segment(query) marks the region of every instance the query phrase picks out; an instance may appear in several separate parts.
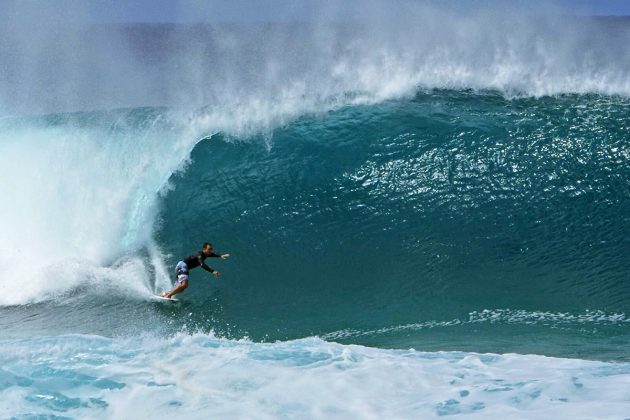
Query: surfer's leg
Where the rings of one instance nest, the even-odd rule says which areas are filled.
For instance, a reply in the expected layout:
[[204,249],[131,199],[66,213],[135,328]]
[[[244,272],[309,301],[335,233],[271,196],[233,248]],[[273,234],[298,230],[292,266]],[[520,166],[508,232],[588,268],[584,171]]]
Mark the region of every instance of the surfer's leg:
[[176,294],[183,292],[188,286],[188,280],[181,280],[180,282],[179,280],[175,288],[164,294],[164,297],[170,298]]
[[188,268],[185,262],[181,261],[176,266],[177,279],[175,285],[175,287],[171,290],[162,294],[163,297],[171,298],[174,295],[183,292],[188,286],[188,282],[189,278],[188,273]]

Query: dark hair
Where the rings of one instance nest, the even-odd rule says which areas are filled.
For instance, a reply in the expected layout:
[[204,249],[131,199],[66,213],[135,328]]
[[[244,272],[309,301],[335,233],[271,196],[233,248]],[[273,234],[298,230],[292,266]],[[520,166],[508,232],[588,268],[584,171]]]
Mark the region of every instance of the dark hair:
[[212,247],[212,244],[208,242],[205,242],[203,245],[202,249],[204,249],[209,246]]

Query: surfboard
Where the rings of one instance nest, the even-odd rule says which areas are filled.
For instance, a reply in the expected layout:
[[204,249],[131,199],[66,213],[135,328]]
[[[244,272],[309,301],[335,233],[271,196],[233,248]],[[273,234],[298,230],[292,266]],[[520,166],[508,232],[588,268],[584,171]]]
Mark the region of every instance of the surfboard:
[[169,298],[157,295],[154,295],[154,297],[160,300],[175,302],[178,302],[178,299],[174,298]]

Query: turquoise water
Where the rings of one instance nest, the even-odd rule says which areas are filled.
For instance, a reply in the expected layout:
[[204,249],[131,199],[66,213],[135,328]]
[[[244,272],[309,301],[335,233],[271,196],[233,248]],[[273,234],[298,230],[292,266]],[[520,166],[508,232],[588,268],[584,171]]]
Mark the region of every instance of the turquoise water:
[[[229,277],[218,281],[208,280],[204,273],[194,273],[190,304],[198,305],[202,299],[216,300],[224,307],[218,318],[240,327],[251,338],[272,340],[327,334],[346,341],[388,347],[506,351],[602,358],[626,358],[618,343],[627,343],[627,318],[630,293],[627,283],[628,217],[624,215],[629,201],[626,99],[570,96],[560,98],[507,100],[494,93],[438,91],[375,106],[348,107],[317,118],[304,118],[275,132],[268,145],[255,139],[230,142],[218,135],[197,145],[189,168],[172,180],[174,188],[165,199],[158,237],[170,254],[183,255],[208,235],[194,226],[199,223],[213,235],[219,248],[235,253],[232,261],[216,263]],[[525,343],[513,337],[522,334],[533,338]]]
[[[516,37],[542,55],[528,63],[529,48],[517,49],[509,61],[499,53],[486,68],[467,56],[458,60],[455,47],[429,70],[419,56],[407,63],[404,46],[350,68],[356,56],[341,48],[332,57],[312,55],[313,72],[304,74],[304,55],[273,71],[280,54],[268,44],[248,65],[266,63],[266,79],[232,56],[218,58],[218,82],[208,91],[200,106],[109,106],[98,106],[96,111],[15,113],[0,119],[0,201],[2,205],[0,262],[6,268],[0,278],[0,412],[14,418],[204,418],[210,417],[297,418],[425,418],[456,414],[468,418],[624,417],[629,401],[630,292],[627,259],[630,249],[630,129],[624,48],[612,42],[618,61],[598,48],[613,36],[605,31],[580,56],[579,37],[571,38],[559,58],[573,64],[568,70],[545,55],[527,34]],[[175,264],[208,241],[231,258],[209,262],[223,274],[218,280],[201,270],[192,270],[190,286],[176,304],[154,300],[153,295],[173,286]],[[260,27],[241,40],[249,49]],[[618,26],[615,41],[626,35]],[[226,52],[219,42],[211,51]]]
[[[154,328],[163,325],[163,316],[175,332],[185,325],[192,330],[223,331],[236,338],[246,336],[259,341],[287,340],[315,335],[380,347],[533,353],[563,356],[625,360],[630,292],[626,282],[629,219],[625,211],[629,204],[626,98],[587,96],[508,100],[493,92],[432,91],[418,93],[414,98],[373,105],[343,107],[323,115],[303,117],[265,137],[229,138],[219,133],[196,144],[187,167],[171,176],[169,190],[157,198],[155,245],[161,248],[168,277],[178,259],[195,251],[206,240],[213,240],[217,249],[232,252],[230,261],[212,261],[226,275],[217,281],[201,270],[192,272],[191,286],[178,306],[166,307],[149,302],[117,301],[106,296],[70,290],[70,309],[62,301],[6,310],[7,334],[21,336],[25,329],[12,318],[34,312],[49,329],[47,311],[62,316],[66,310],[96,312],[94,301],[106,303],[111,325],[95,327],[111,332],[144,311],[156,319]],[[156,109],[118,113],[132,123],[155,116]],[[149,269],[146,288],[157,287]],[[135,252],[141,261],[150,261],[147,251]],[[93,116],[90,123],[108,121],[102,116]],[[513,338],[524,334],[532,339],[524,342]],[[75,331],[61,324],[60,332]]]
[[[585,381],[625,381],[628,361],[630,290],[627,286],[628,166],[626,98],[569,95],[554,98],[509,100],[494,92],[434,91],[417,93],[413,98],[372,105],[343,107],[320,115],[303,117],[267,135],[236,138],[217,133],[195,144],[186,167],[174,173],[154,200],[155,233],[151,242],[102,268],[71,258],[70,269],[51,264],[33,296],[25,287],[1,311],[4,400],[20,400],[25,413],[70,413],[81,418],[89,413],[107,416],[134,411],[119,390],[132,390],[147,401],[159,401],[159,413],[238,415],[227,401],[274,401],[258,409],[270,416],[346,416],[354,410],[336,397],[317,394],[333,409],[279,395],[300,369],[311,379],[295,392],[308,394],[337,377],[349,389],[366,374],[373,384],[382,373],[400,375],[398,387],[420,393],[428,385],[415,379],[418,369],[438,378],[429,397],[418,399],[374,385],[351,395],[356,404],[380,396],[383,403],[364,407],[364,414],[393,416],[458,414],[500,416],[503,409],[535,417],[535,401],[565,401],[569,411],[602,397],[579,392]],[[169,287],[171,266],[206,240],[233,257],[212,263],[224,273],[218,280],[201,271],[192,271],[190,287],[175,305],[151,300],[150,293]],[[71,141],[81,145],[85,132],[109,130],[110,114],[96,113],[10,124],[13,131],[74,129]],[[481,356],[476,353],[517,353],[618,362],[600,365],[566,361],[577,370],[561,379],[541,373],[559,361],[512,356]],[[130,126],[157,118],[164,110],[142,109],[116,112],[116,122]],[[84,219],[77,225],[107,237],[118,218],[106,212],[94,223]],[[516,380],[495,365],[521,363],[527,377]],[[128,135],[127,128],[113,135],[108,153],[120,157],[120,139]],[[405,354],[358,347],[335,347],[332,342],[386,349],[416,349]],[[195,372],[208,358],[222,374],[208,383],[217,371]],[[611,411],[627,403],[624,396],[610,392]],[[81,210],[84,195],[61,202]],[[200,391],[193,401],[179,394],[190,386]],[[236,372],[217,367],[238,358]],[[545,417],[555,410],[540,402]],[[488,369],[500,369],[489,377],[478,375]],[[92,247],[82,243],[82,250],[91,256]],[[505,393],[495,400],[491,389]],[[142,170],[136,176],[142,181],[148,179]],[[134,187],[129,197],[142,197]],[[144,341],[128,341],[139,334]]]
[[[134,220],[154,217],[153,239],[134,249],[134,240],[116,242],[124,256],[103,265],[73,257],[41,268],[47,276],[12,295],[7,288],[0,324],[3,331],[3,388],[7,398],[23,399],[27,412],[69,412],[80,417],[94,411],[110,417],[121,407],[116,390],[163,386],[183,390],[179,373],[159,373],[141,363],[144,354],[163,354],[177,367],[181,343],[190,333],[202,342],[190,358],[231,358],[234,347],[244,357],[242,369],[275,369],[258,360],[277,360],[280,366],[264,386],[240,371],[238,384],[219,381],[208,385],[220,393],[203,404],[173,397],[166,409],[184,414],[194,409],[229,415],[237,412],[210,409],[212,399],[259,398],[272,387],[270,416],[304,413],[317,417],[328,412],[278,399],[276,387],[285,387],[287,366],[315,366],[317,379],[303,390],[330,380],[328,369],[339,370],[337,353],[348,351],[329,343],[444,353],[394,353],[357,347],[353,351],[370,360],[369,372],[391,357],[406,376],[436,357],[445,364],[481,357],[473,369],[494,365],[475,353],[516,353],[617,362],[596,368],[625,381],[628,359],[630,290],[627,285],[629,158],[626,98],[589,95],[508,99],[495,92],[419,91],[414,97],[371,105],[347,106],[297,120],[268,134],[237,138],[219,133],[194,142],[188,163],[169,177],[144,214],[123,200],[120,209],[133,218],[117,226],[126,231]],[[558,384],[529,369],[526,381],[506,387],[508,399],[490,400],[483,394],[465,401],[466,389],[444,382],[447,389],[410,409],[387,405],[367,409],[366,413],[404,417],[425,413],[492,413],[488,406],[506,405],[517,411],[542,392],[547,400],[575,401],[575,395],[548,387],[523,392],[524,382]],[[165,115],[166,109],[141,109],[5,122],[13,134],[72,129],[71,144],[80,145],[86,133],[109,131],[112,114],[121,126],[102,147],[118,159],[129,152],[120,143],[138,124]],[[150,294],[170,287],[172,266],[207,240],[213,241],[217,250],[233,254],[228,261],[211,261],[224,275],[218,280],[200,270],[192,271],[191,285],[175,305],[154,301]],[[54,235],[66,223],[106,243],[120,217],[110,212],[90,213],[87,220],[60,219],[44,233]],[[102,196],[119,191],[131,175],[141,182],[148,179],[146,169],[103,183]],[[34,346],[27,364],[14,358],[14,347]],[[58,203],[82,211],[85,196],[80,194]],[[377,386],[353,396],[359,401],[384,392]],[[104,250],[79,241],[78,246],[87,257]],[[341,374],[348,387],[357,379],[352,355],[350,372]],[[494,380],[478,378],[465,386],[487,389]],[[146,350],[146,344],[125,338],[140,335],[159,349]],[[127,191],[129,197],[149,200],[133,185]],[[591,370],[585,361],[585,370],[565,380],[578,381]],[[349,415],[332,399],[335,416]],[[221,351],[221,357],[204,352],[206,345]],[[112,371],[101,377],[93,370],[99,366]],[[439,378],[460,376],[450,369]],[[197,374],[195,388],[207,381]],[[424,384],[408,385],[419,393]],[[86,362],[66,364],[77,357]],[[64,159],[55,162],[67,171]],[[119,373],[121,365],[133,373]]]

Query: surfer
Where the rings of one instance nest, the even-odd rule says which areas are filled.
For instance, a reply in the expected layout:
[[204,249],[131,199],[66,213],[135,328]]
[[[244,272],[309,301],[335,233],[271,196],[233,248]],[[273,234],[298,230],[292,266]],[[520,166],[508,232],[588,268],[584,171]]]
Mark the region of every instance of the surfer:
[[176,294],[183,292],[188,286],[189,275],[189,270],[200,266],[205,270],[211,273],[216,277],[220,277],[220,272],[211,268],[205,263],[205,259],[214,257],[216,258],[227,259],[230,254],[218,254],[213,252],[213,245],[207,242],[203,244],[202,251],[187,257],[177,263],[175,270],[177,275],[177,280],[174,288],[167,292],[162,293],[160,296],[171,299]]

